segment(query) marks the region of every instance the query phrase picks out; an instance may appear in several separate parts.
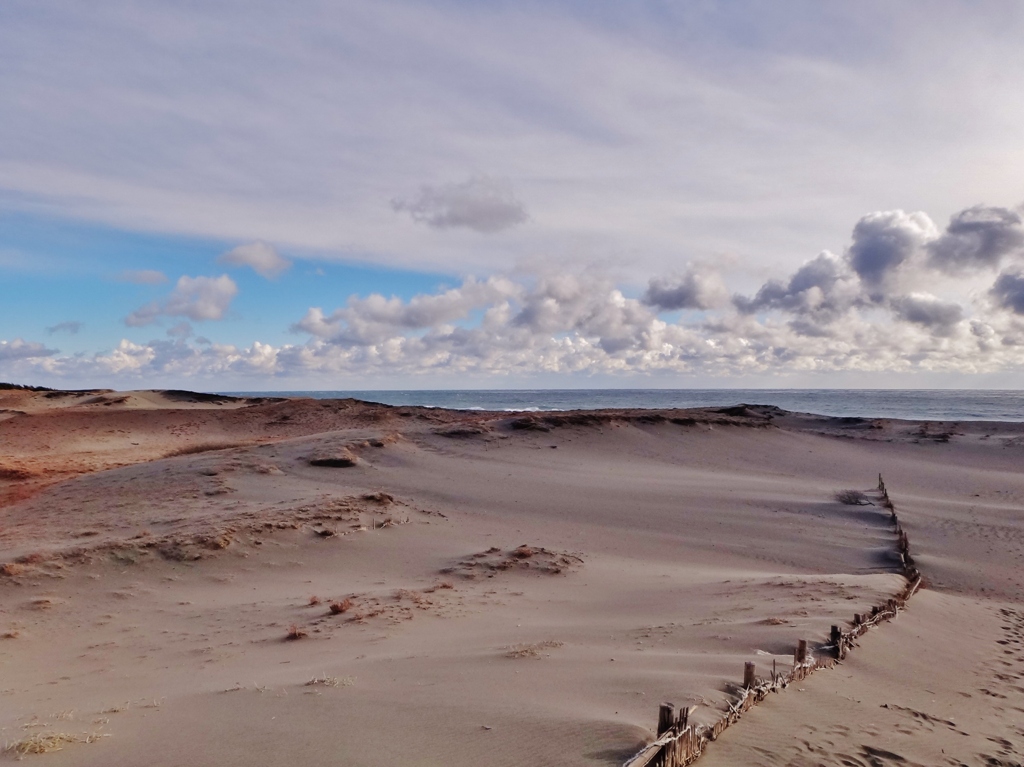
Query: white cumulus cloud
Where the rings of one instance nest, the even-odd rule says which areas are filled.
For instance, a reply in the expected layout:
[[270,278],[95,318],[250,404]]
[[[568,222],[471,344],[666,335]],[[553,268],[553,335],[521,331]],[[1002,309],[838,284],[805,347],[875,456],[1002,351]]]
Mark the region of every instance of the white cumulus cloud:
[[173,291],[166,299],[148,304],[134,311],[125,318],[125,323],[132,327],[144,326],[152,323],[162,316],[182,316],[194,321],[219,320],[223,318],[238,290],[236,283],[227,275],[216,277],[200,276],[196,277],[184,276],[180,277]]
[[19,337],[11,341],[0,340],[0,362],[8,362],[16,360],[23,360],[49,357],[57,354],[57,350],[48,348],[37,342],[27,342]]
[[406,302],[394,297],[387,298],[379,294],[373,294],[365,298],[351,297],[345,305],[326,316],[321,308],[311,308],[303,318],[292,326],[293,330],[306,333],[336,343],[359,345],[384,340],[398,333],[432,327],[466,318],[471,311],[502,301],[521,289],[507,278],[493,277],[482,282],[469,277],[461,286],[432,295],[419,295]]
[[279,276],[290,268],[292,262],[281,256],[273,246],[265,242],[258,241],[239,246],[221,255],[217,262],[223,265],[240,267],[244,266],[249,267],[267,279],[273,279]]
[[[107,352],[69,356],[21,340],[0,343],[0,371],[70,380],[164,381],[203,377],[213,380],[277,380],[302,381],[426,380],[439,375],[450,381],[555,375],[640,377],[657,375],[718,377],[853,373],[906,374],[929,373],[1006,374],[1024,370],[1024,256],[1015,250],[1013,218],[970,207],[940,233],[923,213],[882,211],[860,218],[840,255],[825,250],[788,273],[764,281],[752,295],[726,295],[723,277],[705,264],[685,266],[673,276],[652,278],[642,290],[594,267],[576,271],[554,266],[462,280],[458,285],[406,298],[379,294],[353,295],[335,308],[310,307],[291,327],[297,342],[275,345],[255,340],[247,348],[194,337],[189,322],[222,318],[238,289],[229,277],[182,277],[169,296],[131,314],[129,325],[144,325],[166,315],[185,318],[160,338],[141,344],[125,340]],[[949,236],[962,237],[956,268],[936,259],[936,245]],[[700,310],[667,322],[665,313],[687,308]],[[993,226],[1003,234],[975,236],[978,221],[987,233]]]

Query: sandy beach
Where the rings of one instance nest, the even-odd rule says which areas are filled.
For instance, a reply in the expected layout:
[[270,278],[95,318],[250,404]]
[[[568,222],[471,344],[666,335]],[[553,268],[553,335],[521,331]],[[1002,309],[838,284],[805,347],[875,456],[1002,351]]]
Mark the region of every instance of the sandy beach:
[[904,614],[865,635],[846,660],[768,698],[710,745],[700,765],[1022,765],[1024,755],[1024,424],[828,418],[758,406],[697,410],[511,414],[384,406],[350,400],[235,398],[174,391],[78,392],[0,390],[0,740],[6,758],[58,765],[621,765],[655,736],[659,703],[695,706],[691,722],[714,722],[735,697],[747,661],[763,674],[790,667],[799,638],[824,657],[830,626],[844,624],[905,588],[888,513],[876,503],[846,506],[833,498],[838,489],[872,490],[883,473],[925,583]]

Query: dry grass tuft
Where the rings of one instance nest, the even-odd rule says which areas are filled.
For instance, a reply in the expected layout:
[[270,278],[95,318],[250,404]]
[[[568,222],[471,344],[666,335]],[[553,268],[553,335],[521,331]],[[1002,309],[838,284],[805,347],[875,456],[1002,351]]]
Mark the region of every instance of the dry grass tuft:
[[505,553],[496,547],[473,554],[453,566],[442,568],[439,572],[444,575],[455,574],[467,579],[474,579],[480,576],[491,578],[500,572],[514,570],[522,572],[557,575],[575,569],[583,564],[582,558],[566,552],[553,551],[537,546],[529,546],[524,544]]
[[448,580],[440,582],[437,586],[437,588],[442,589],[454,589],[454,585],[452,581],[446,581]]
[[356,680],[352,677],[332,677],[325,675],[321,675],[312,679],[305,683],[305,686],[345,687],[353,685]]
[[63,750],[64,746],[69,743],[92,743],[107,735],[90,733],[78,734],[36,732],[20,740],[6,745],[4,751],[21,756],[32,754],[44,754]]
[[204,539],[202,542],[205,547],[212,550],[222,550],[231,545],[233,538],[227,533],[213,536]]
[[335,615],[347,612],[353,605],[353,601],[350,597],[345,599],[333,602],[329,604],[330,613]]
[[424,607],[432,604],[426,594],[432,590],[428,589],[423,592],[419,592],[406,589],[400,589],[395,592],[395,599],[399,601],[405,600],[409,600],[419,607]]
[[17,630],[10,630],[0,634],[0,638],[5,639],[15,639],[20,636],[20,632]]
[[16,563],[5,563],[0,565],[0,575],[11,577],[21,574],[26,570],[23,566]]
[[759,622],[764,625],[785,625],[789,622],[784,619],[776,617],[769,617]]
[[299,628],[296,624],[292,624],[288,629],[285,639],[289,641],[299,640],[308,636],[307,632]]
[[321,604],[321,600],[318,596],[314,595],[309,597],[308,604],[310,606],[315,606]]
[[505,653],[505,657],[514,659],[525,658],[533,658],[537,659],[541,658],[544,650],[554,649],[564,646],[563,642],[555,640],[550,640],[532,644],[520,644],[509,647]]
[[835,492],[834,497],[837,502],[847,505],[874,505],[867,497],[865,493],[861,491],[852,489],[844,489]]
[[310,465],[318,467],[343,468],[354,467],[359,463],[357,458],[348,448],[343,448],[334,452],[318,454],[312,457],[308,461]]

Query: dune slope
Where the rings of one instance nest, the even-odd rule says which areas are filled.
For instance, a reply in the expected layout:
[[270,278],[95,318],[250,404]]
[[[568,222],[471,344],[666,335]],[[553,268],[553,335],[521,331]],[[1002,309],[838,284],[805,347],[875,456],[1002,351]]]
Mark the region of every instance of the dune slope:
[[[7,501],[0,512],[0,704],[0,741],[27,744],[36,733],[70,736],[62,750],[39,758],[65,764],[134,764],[141,752],[155,765],[273,763],[618,765],[648,738],[661,700],[699,707],[694,717],[712,720],[734,692],[745,662],[788,664],[797,638],[823,643],[830,627],[899,590],[892,533],[881,508],[834,503],[837,488],[870,486],[883,470],[932,591],[891,627],[873,633],[847,663],[765,703],[716,743],[705,759],[726,763],[875,763],[882,751],[924,764],[946,743],[906,724],[910,709],[944,719],[955,693],[970,694],[972,722],[995,722],[1010,709],[1020,655],[978,649],[1003,641],[1021,589],[1021,435],[1008,425],[929,425],[816,418],[751,407],[725,411],[596,413],[519,417],[395,408],[348,401],[213,400],[181,393],[92,393],[57,397],[17,391],[0,426]],[[877,718],[876,731],[838,749],[837,762],[820,761],[836,740],[836,697],[850,676],[865,691],[908,690]],[[1010,727],[998,747],[985,740],[997,727],[979,724],[950,744],[966,765],[987,757],[1019,761],[1022,734]],[[944,669],[934,713],[912,686],[928,678],[904,671],[931,658]],[[980,682],[987,663],[1006,679]],[[952,604],[961,619],[938,631]],[[809,746],[788,752],[798,729]],[[950,661],[976,654],[971,671]]]

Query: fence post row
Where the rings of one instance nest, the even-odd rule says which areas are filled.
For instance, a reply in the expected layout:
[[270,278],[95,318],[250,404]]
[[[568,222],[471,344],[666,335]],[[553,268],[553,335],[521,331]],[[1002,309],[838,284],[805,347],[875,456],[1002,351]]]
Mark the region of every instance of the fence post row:
[[[726,728],[737,721],[742,713],[763,700],[769,692],[778,692],[794,681],[801,680],[820,666],[817,660],[808,650],[808,640],[800,638],[795,649],[793,667],[789,674],[776,674],[774,662],[770,680],[757,681],[755,662],[745,662],[741,697],[729,706],[725,714],[712,725],[689,725],[688,718],[697,706],[677,710],[673,703],[662,703],[659,709],[657,739],[625,763],[624,767],[685,767],[698,759],[709,742],[713,742]],[[828,648],[834,649],[836,659],[842,660],[854,645],[854,639],[869,629],[897,616],[920,586],[922,579],[909,553],[910,549],[908,536],[899,523],[894,504],[889,497],[881,472],[878,478],[878,490],[884,507],[890,511],[897,538],[897,547],[907,584],[900,595],[872,608],[870,615],[858,613],[853,616],[852,629],[847,632],[837,625],[831,626]]]
[[744,668],[744,672],[743,687],[746,689],[752,689],[755,685],[755,662],[746,662]]

